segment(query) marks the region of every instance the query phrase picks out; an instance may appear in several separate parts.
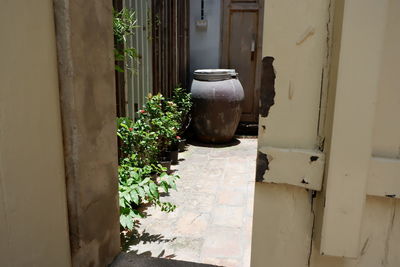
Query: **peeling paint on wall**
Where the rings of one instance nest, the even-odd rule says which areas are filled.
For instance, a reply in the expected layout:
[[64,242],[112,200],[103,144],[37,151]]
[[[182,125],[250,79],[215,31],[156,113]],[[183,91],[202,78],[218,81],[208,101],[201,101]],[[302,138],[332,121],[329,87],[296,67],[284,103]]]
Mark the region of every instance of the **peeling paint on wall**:
[[260,110],[259,112],[261,117],[267,117],[271,106],[274,105],[275,89],[275,81],[276,75],[273,66],[274,57],[264,57],[262,61],[262,72],[260,92]]
[[265,179],[263,177],[266,171],[269,170],[269,166],[268,168],[269,163],[268,159],[267,154],[266,154],[259,151],[257,153],[256,178],[256,182],[261,182]]

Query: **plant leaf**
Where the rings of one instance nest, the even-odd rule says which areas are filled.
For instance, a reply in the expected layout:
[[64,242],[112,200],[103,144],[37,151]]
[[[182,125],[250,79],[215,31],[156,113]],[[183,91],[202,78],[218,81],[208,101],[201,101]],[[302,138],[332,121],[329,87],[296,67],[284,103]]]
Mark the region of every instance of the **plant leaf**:
[[150,191],[152,195],[153,197],[154,195],[154,198],[158,199],[159,197],[159,195],[158,188],[154,182],[151,182],[149,185]]

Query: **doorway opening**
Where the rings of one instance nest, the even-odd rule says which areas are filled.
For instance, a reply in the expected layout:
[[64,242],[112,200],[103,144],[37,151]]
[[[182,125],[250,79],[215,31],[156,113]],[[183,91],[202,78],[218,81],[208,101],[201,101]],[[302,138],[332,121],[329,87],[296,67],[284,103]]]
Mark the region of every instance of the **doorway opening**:
[[[121,266],[128,261],[140,258],[174,260],[176,265],[180,261],[218,266],[250,266],[251,238],[258,127],[258,108],[260,79],[263,7],[263,1],[207,0],[173,1],[151,0],[114,0],[115,10],[132,9],[137,20],[135,30],[126,41],[124,48],[130,46],[136,49],[137,58],[128,58],[123,64],[133,65],[136,71],[116,71],[117,93],[117,103],[125,108],[118,109],[120,117],[130,117],[134,126],[135,121],[153,116],[149,108],[149,102],[154,104],[154,96],[158,93],[164,95],[162,101],[154,106],[161,106],[161,113],[166,114],[170,112],[163,107],[174,101],[175,88],[184,87],[188,94],[193,78],[193,71],[199,69],[235,69],[244,90],[244,98],[241,108],[240,121],[234,137],[231,142],[223,144],[206,144],[199,142],[190,123],[186,121],[185,131],[178,135],[179,139],[187,139],[187,143],[174,165],[167,168],[166,174],[180,176],[167,185],[160,182],[164,174],[154,172],[151,178],[159,188],[159,201],[177,206],[166,213],[161,206],[148,201],[137,208],[143,218],[135,219],[132,229],[123,231],[122,240],[122,247],[126,254],[122,254],[115,262],[115,266]],[[137,128],[128,125],[125,129],[128,135]],[[146,98],[151,93],[150,98]]]
[[190,76],[189,81],[193,81],[193,72],[197,69],[235,69],[238,74],[238,78],[243,86],[245,96],[241,106],[242,112],[237,133],[239,135],[252,136],[256,136],[258,131],[258,114],[260,82],[261,66],[261,59],[263,20],[263,1],[244,1],[218,0],[214,1],[206,0],[198,1],[192,0],[190,3],[190,21],[189,25],[190,37]]

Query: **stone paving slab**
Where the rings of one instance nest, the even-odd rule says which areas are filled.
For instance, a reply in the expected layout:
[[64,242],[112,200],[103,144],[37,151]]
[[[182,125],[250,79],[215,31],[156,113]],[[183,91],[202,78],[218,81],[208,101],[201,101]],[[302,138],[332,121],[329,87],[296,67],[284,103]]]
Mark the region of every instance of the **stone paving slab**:
[[[162,201],[169,201],[177,205],[177,209],[171,213],[164,213],[154,207],[150,207],[145,211],[150,215],[146,218],[141,220],[137,232],[125,245],[129,253],[124,256],[131,260],[137,257],[149,256],[154,258],[175,260],[175,262],[157,262],[168,265],[147,265],[151,266],[208,266],[206,265],[178,265],[184,263],[212,264],[213,266],[244,267],[250,266],[251,238],[253,208],[257,139],[239,139],[234,146],[208,147],[196,143],[189,146],[187,151],[179,154],[179,165],[173,167],[181,177],[177,184],[178,191],[171,191],[168,196],[163,197]],[[130,266],[128,265],[114,265],[118,266]]]

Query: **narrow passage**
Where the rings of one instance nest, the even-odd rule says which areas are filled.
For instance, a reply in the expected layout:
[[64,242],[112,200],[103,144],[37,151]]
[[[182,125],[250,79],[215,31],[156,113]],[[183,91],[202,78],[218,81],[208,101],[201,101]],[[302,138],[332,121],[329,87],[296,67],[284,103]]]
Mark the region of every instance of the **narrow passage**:
[[257,139],[243,139],[236,140],[232,146],[222,147],[206,147],[195,144],[189,145],[187,151],[179,154],[180,160],[178,165],[172,167],[181,177],[177,184],[178,191],[171,191],[169,196],[162,197],[162,201],[169,201],[177,205],[177,209],[171,213],[165,213],[151,206],[146,211],[148,217],[139,221],[137,237],[135,235],[125,247],[131,254],[222,266],[249,267],[250,263],[251,238],[255,174],[255,170]]

